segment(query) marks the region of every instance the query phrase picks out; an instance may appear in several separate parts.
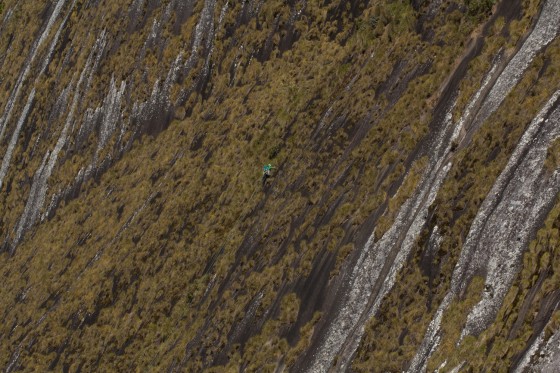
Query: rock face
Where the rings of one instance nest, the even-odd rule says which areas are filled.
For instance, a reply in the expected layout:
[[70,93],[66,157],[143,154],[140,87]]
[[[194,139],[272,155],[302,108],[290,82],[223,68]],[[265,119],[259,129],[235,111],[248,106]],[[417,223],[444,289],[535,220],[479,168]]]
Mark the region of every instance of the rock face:
[[[0,365],[6,371],[268,371],[273,372],[472,371],[555,371],[560,357],[560,70],[560,0],[297,1],[61,0],[42,2],[0,1],[0,276]],[[273,176],[261,182],[261,166],[272,162]]]

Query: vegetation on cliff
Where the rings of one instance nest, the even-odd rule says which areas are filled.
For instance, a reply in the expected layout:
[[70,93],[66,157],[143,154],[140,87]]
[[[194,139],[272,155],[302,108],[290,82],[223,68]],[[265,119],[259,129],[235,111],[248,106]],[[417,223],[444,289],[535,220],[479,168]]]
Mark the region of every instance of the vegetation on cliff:
[[[307,365],[320,331],[330,320],[329,310],[336,306],[340,282],[373,230],[377,239],[390,229],[400,206],[412,195],[427,165],[427,145],[441,103],[454,87],[459,91],[453,117],[460,117],[498,55],[511,56],[530,30],[542,4],[536,0],[514,1],[510,11],[490,0],[414,1],[196,1],[59,1],[65,5],[52,30],[62,30],[44,73],[38,75],[55,35],[49,34],[22,86],[22,92],[37,91],[0,194],[0,237],[5,244],[0,260],[3,285],[0,289],[0,364],[8,370],[119,371],[298,371]],[[402,371],[413,359],[436,309],[446,292],[465,237],[480,205],[507,162],[527,126],[560,84],[560,76],[554,63],[560,53],[558,39],[540,52],[506,100],[465,146],[454,149],[455,161],[432,207],[427,224],[396,283],[367,327],[351,368],[356,371]],[[547,333],[557,330],[558,314],[544,306],[558,293],[559,204],[557,200],[524,256],[522,268],[494,324],[477,338],[469,337],[456,346],[467,312],[477,301],[485,281],[476,276],[465,295],[452,304],[442,324],[442,343],[427,364],[430,370],[462,364],[475,370],[513,365],[527,348],[527,340],[541,332],[537,318],[548,319]],[[4,14],[11,14],[0,27],[0,102],[8,103],[34,43],[56,3],[4,1]],[[64,94],[75,94],[78,100],[73,136],[62,148],[46,188],[48,198],[19,243],[17,228],[34,188],[34,179],[57,143],[72,106]],[[118,101],[118,129],[103,132],[103,116],[93,116]],[[260,182],[261,164],[272,162],[278,169],[263,189]],[[551,173],[559,168],[558,140],[549,150],[546,165]],[[442,240],[436,253],[429,250],[428,240],[436,225]],[[111,88],[123,90],[122,100],[109,100]],[[26,103],[23,92],[13,109],[20,114]],[[9,148],[7,135],[0,143],[2,154]],[[81,71],[92,78],[79,86]],[[80,132],[81,123],[92,123],[89,131]],[[93,171],[77,181],[90,164]]]

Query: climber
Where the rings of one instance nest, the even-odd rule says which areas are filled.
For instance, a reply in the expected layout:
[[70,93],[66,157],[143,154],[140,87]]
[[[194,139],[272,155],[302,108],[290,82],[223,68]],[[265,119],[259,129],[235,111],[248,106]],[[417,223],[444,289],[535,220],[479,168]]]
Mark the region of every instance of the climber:
[[264,187],[266,183],[266,181],[270,176],[271,178],[271,170],[275,168],[270,164],[268,164],[263,166],[263,170],[262,183]]

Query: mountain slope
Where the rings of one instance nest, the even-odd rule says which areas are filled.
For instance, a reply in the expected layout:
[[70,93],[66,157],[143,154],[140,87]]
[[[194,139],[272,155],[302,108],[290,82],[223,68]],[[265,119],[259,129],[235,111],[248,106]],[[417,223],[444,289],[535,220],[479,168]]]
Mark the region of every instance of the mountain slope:
[[[159,1],[59,0],[46,3],[4,0],[0,30],[0,149],[1,271],[5,284],[0,290],[0,364],[7,371],[133,371],[383,371],[543,369],[558,359],[558,257],[560,141],[558,104],[560,75],[554,62],[560,53],[558,1],[359,1]],[[278,168],[263,187],[260,180],[262,163],[272,163]]]

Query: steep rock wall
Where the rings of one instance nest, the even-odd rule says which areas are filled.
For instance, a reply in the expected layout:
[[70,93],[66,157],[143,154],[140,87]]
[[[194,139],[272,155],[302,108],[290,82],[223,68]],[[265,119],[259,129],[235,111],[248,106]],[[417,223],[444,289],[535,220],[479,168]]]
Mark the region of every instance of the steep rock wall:
[[[134,0],[129,2],[61,0],[44,3],[3,1],[1,33],[0,191],[3,289],[0,363],[6,371],[27,370],[306,371],[416,371],[508,366],[519,370],[549,366],[558,357],[553,345],[557,334],[558,162],[557,90],[560,77],[553,62],[558,55],[558,1],[484,1],[367,2],[363,1],[308,2]],[[277,165],[274,177],[262,187],[258,168],[266,161]]]

